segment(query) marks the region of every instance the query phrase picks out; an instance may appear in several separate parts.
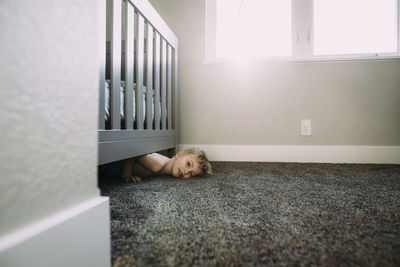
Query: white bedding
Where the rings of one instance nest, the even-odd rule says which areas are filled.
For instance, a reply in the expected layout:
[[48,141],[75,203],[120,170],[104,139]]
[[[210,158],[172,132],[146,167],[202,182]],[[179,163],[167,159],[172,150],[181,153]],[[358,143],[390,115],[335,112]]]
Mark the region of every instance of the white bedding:
[[[105,120],[108,121],[110,120],[110,86],[110,80],[106,80],[105,85]],[[121,119],[124,119],[124,108],[125,102],[124,104],[125,88],[125,81],[121,81],[120,92],[120,103],[121,101],[120,109],[120,113]],[[133,99],[133,121],[137,120],[136,119],[135,112],[136,114],[136,85],[134,82]],[[143,110],[144,118],[146,118],[146,100],[147,88],[143,86]],[[154,110],[154,90],[152,90],[152,110]],[[152,120],[154,120],[154,113],[156,112],[152,112]],[[160,108],[158,109],[161,110],[161,104],[159,103],[158,104]]]

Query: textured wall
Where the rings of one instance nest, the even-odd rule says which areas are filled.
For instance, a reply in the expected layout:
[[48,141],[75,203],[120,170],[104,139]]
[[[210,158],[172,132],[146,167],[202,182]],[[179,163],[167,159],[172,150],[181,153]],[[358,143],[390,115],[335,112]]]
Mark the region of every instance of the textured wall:
[[[180,137],[180,144],[275,145],[360,145],[377,146],[381,145],[400,146],[400,60],[345,62],[287,63],[260,63],[244,65],[204,65],[205,25],[205,0],[149,0],[179,38],[179,43]],[[312,137],[300,137],[300,119],[312,119]]]
[[0,235],[4,234],[85,199],[98,195],[96,170],[97,160],[97,122],[98,84],[96,20],[96,1],[62,0],[55,1],[49,0],[23,1],[2,0],[0,4],[0,27],[1,31],[0,54],[0,126],[1,132],[0,149]]

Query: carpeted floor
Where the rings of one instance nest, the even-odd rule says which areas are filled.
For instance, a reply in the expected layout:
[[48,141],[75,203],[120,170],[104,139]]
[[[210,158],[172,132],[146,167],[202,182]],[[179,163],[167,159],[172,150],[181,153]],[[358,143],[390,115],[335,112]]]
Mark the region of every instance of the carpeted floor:
[[102,194],[110,197],[113,266],[298,266],[400,266],[400,165],[307,164],[285,163],[251,163],[213,162],[214,175],[210,177],[201,177],[185,180],[168,177],[157,177],[146,179],[140,184],[124,184],[114,177],[101,177],[100,184]]

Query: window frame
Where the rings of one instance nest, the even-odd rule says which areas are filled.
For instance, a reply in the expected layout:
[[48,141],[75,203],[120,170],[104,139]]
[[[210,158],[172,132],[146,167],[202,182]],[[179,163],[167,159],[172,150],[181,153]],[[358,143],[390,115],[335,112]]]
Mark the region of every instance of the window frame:
[[[313,55],[313,14],[314,0],[292,0],[292,56],[284,57],[267,57],[249,58],[245,61],[260,62],[266,61],[269,62],[304,62],[327,61],[348,61],[371,60],[400,59],[400,0],[396,0],[397,32],[397,51],[393,53],[371,53],[349,54]],[[217,0],[205,0],[205,58],[202,64],[214,64],[225,63],[235,61],[234,59],[216,57],[216,14]]]

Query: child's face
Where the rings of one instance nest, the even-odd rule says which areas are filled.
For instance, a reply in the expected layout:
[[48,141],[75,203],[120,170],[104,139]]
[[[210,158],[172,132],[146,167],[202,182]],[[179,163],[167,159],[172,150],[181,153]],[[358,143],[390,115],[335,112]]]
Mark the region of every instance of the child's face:
[[183,155],[178,153],[176,156],[176,160],[172,170],[172,175],[175,177],[188,179],[188,178],[196,176],[202,174],[202,171],[199,166],[197,162],[197,159],[195,155]]

